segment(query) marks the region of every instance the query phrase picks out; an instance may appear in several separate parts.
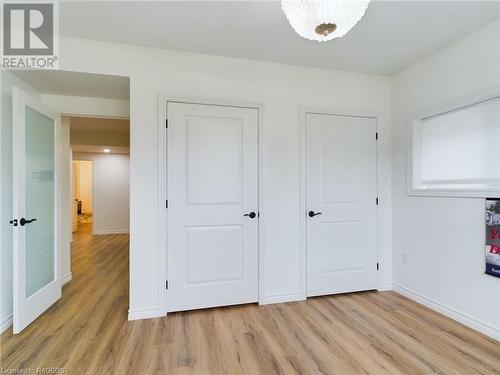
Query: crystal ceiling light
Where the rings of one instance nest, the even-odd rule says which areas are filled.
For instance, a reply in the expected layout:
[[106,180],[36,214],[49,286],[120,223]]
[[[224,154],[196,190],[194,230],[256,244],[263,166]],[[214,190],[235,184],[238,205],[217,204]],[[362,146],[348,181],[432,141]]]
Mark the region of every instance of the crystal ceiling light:
[[301,36],[309,40],[326,41],[341,37],[347,34],[362,18],[369,4],[370,0],[281,0],[282,8],[292,28]]

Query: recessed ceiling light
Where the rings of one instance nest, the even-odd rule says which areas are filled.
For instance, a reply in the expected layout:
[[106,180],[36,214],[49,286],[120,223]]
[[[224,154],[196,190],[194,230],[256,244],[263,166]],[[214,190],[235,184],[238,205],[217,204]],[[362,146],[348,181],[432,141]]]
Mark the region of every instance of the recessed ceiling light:
[[112,151],[110,149],[106,148],[102,150],[104,151],[102,152],[106,153],[110,153]]

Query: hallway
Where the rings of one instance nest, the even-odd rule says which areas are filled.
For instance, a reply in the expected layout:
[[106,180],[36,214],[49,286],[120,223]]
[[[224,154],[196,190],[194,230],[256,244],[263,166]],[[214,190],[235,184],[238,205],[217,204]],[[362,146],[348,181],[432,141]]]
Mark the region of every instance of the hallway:
[[500,350],[496,342],[466,327],[392,292],[367,292],[315,298],[306,301],[264,306],[246,305],[171,314],[168,318],[127,322],[128,290],[128,235],[91,235],[91,224],[83,224],[75,237],[72,250],[73,279],[63,290],[63,298],[18,336],[12,336],[10,329],[1,336],[1,368],[64,368],[66,374],[106,375],[111,374],[273,374],[359,374],[363,373],[418,374],[439,373],[500,374]]
[[1,335],[1,367],[8,368],[64,367],[67,373],[82,373],[91,369],[92,363],[90,359],[96,360],[98,352],[103,351],[102,343],[107,343],[121,331],[125,334],[127,330],[128,296],[128,256],[129,236],[125,234],[92,236],[92,223],[80,223],[78,231],[74,233],[74,240],[72,244],[72,279],[63,289],[62,298],[19,335],[13,337],[10,329]]

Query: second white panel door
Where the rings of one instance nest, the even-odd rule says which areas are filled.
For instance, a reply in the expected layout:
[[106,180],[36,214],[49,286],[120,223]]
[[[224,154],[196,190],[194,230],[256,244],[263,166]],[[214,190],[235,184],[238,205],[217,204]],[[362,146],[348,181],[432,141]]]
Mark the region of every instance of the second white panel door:
[[376,119],[370,118],[317,114],[307,113],[306,118],[306,170],[307,270],[307,295],[312,296],[375,289],[377,285],[377,219],[376,196]]
[[258,300],[258,109],[168,102],[168,109],[168,216],[168,273],[169,285],[167,303],[167,311],[177,311],[254,302]]

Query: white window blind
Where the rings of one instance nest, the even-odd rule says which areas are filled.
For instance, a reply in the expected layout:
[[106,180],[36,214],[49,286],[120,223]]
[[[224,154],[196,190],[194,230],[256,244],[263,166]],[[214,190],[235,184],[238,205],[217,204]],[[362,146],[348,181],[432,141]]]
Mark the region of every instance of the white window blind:
[[412,158],[412,190],[448,190],[453,196],[453,191],[476,191],[478,196],[488,196],[490,192],[500,190],[500,97],[486,100],[413,121]]

